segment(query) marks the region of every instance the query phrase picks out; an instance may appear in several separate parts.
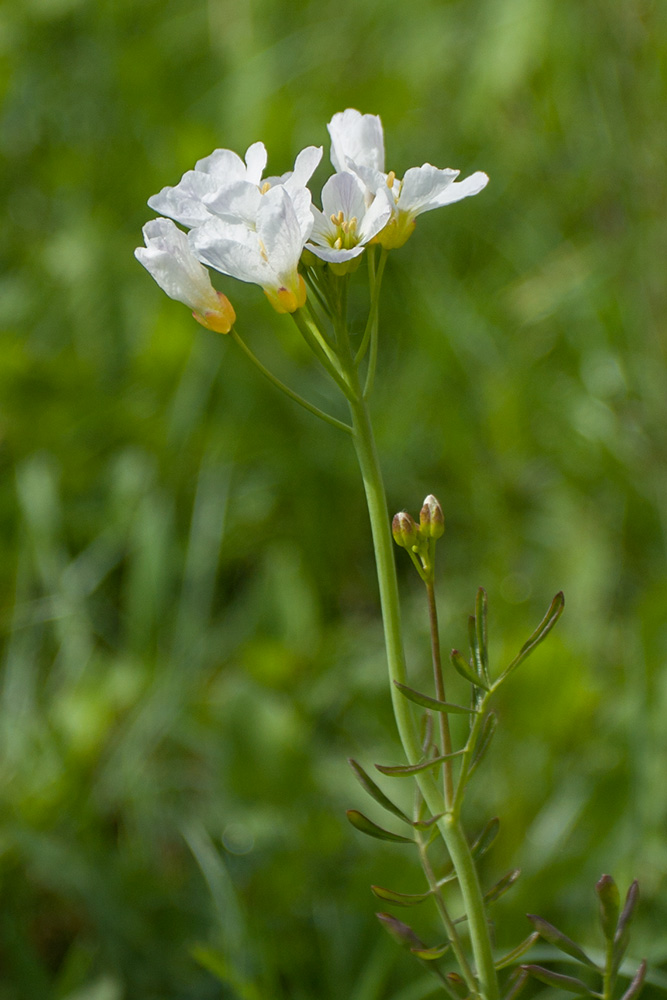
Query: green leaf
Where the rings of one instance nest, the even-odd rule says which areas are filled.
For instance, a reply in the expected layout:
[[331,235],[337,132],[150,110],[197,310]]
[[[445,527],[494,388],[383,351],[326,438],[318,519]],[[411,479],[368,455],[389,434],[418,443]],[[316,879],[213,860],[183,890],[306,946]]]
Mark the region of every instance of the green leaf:
[[389,811],[405,822],[411,825],[411,821],[403,811],[389,799],[356,761],[351,758],[348,761],[360,783],[372,798],[387,810]]
[[393,833],[382,828],[374,823],[357,810],[348,810],[346,814],[349,821],[356,829],[374,838],[399,843],[413,844],[414,840]]
[[508,983],[509,988],[502,1000],[514,1000],[519,994],[526,984],[528,977],[528,973],[523,969],[519,967],[511,976]]
[[594,969],[598,968],[580,946],[550,923],[539,916],[528,914],[527,916],[540,936],[551,945],[580,962]]
[[520,967],[538,980],[550,986],[572,993],[583,996],[592,996],[592,992],[586,984],[577,978],[560,974],[536,965],[524,965]]
[[458,650],[453,649],[450,654],[450,661],[455,670],[465,679],[476,687],[481,687],[488,691],[489,687],[484,679],[479,676]]
[[488,601],[486,591],[480,587],[477,592],[475,610],[476,644],[478,650],[479,650],[482,674],[489,683],[488,660],[488,644],[487,623]]
[[468,780],[481,763],[490,745],[498,724],[498,720],[495,712],[489,712],[486,717],[483,724],[482,729],[467,775]]
[[635,975],[628,988],[621,998],[621,1000],[634,1000],[639,994],[643,986],[647,967],[646,960],[643,960],[640,965]]
[[500,826],[500,821],[498,817],[494,817],[484,827],[470,848],[473,859],[480,859],[492,846],[499,832]]
[[395,940],[404,948],[408,950],[428,950],[426,946],[409,926],[388,913],[380,912],[375,914],[382,925]]
[[513,964],[521,957],[536,943],[540,936],[538,932],[533,932],[523,941],[500,959],[496,961],[495,966],[496,970],[501,970]]
[[600,907],[600,921],[605,939],[613,942],[616,932],[620,908],[620,894],[614,879],[609,874],[603,874],[596,884],[595,889],[599,899]]
[[372,892],[381,900],[400,906],[408,907],[417,905],[429,898],[432,894],[431,890],[424,893],[416,894],[405,894],[396,892],[379,886],[371,885]]
[[421,830],[428,830],[442,818],[446,813],[441,813],[434,816],[432,816],[427,819],[414,821],[410,824],[416,829]]
[[465,751],[463,749],[452,753],[435,757],[419,762],[413,765],[383,765],[375,764],[374,766],[383,774],[394,777],[409,777],[454,757],[459,756]]
[[495,902],[509,890],[517,880],[522,872],[518,868],[509,872],[502,878],[490,889],[484,894],[484,900],[487,905]]
[[419,692],[397,681],[393,681],[395,685],[407,699],[423,707],[439,712],[450,714],[475,714],[476,710],[472,708],[468,708],[461,706],[444,702]]
[[428,948],[424,947],[411,949],[412,953],[419,958],[426,961],[434,961],[443,957],[450,948],[449,942],[438,947]]
[[639,890],[638,881],[634,880],[627,893],[623,909],[619,918],[613,944],[613,962],[612,967],[614,974],[618,970],[628,946],[630,935],[630,928],[639,898]]
[[545,616],[538,626],[521,648],[518,654],[503,673],[496,684],[502,681],[524,661],[545,638],[557,622],[564,608],[564,594],[560,591],[553,599]]

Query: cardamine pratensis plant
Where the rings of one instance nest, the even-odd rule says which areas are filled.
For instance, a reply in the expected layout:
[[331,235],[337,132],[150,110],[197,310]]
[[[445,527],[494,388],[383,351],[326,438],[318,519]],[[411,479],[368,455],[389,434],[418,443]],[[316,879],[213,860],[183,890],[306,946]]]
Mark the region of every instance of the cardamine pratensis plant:
[[[470,702],[464,706],[447,702],[435,597],[435,548],[444,530],[443,512],[435,496],[427,496],[417,522],[405,511],[390,520],[369,409],[377,363],[380,295],[387,254],[403,245],[414,232],[418,215],[482,192],[489,180],[482,171],[457,181],[459,171],[425,164],[408,169],[402,179],[385,170],[384,138],[380,117],[347,109],[330,120],[332,174],[321,190],[321,210],[314,206],[307,186],[322,157],[322,147],[308,146],[297,155],[292,172],[263,178],[268,156],[261,141],[250,146],[243,160],[231,150],[218,149],[200,161],[175,184],[149,199],[149,205],[162,215],[144,226],[145,247],[136,250],[137,258],[169,296],[188,305],[198,323],[231,338],[268,380],[307,410],[351,437],[362,475],[375,550],[392,704],[406,762],[402,766],[375,766],[388,779],[414,781],[415,796],[412,816],[398,807],[355,760],[349,762],[367,793],[405,826],[402,834],[383,829],[354,808],[347,813],[351,824],[366,835],[416,847],[427,887],[410,895],[373,885],[373,893],[388,906],[402,908],[433,901],[441,918],[444,941],[428,946],[405,922],[384,911],[377,917],[394,938],[437,976],[443,992],[452,998],[515,998],[529,977],[567,993],[613,1000],[638,896],[636,882],[631,886],[622,910],[616,883],[606,874],[597,883],[605,958],[600,967],[576,943],[541,917],[529,916],[534,931],[507,955],[494,954],[488,908],[513,885],[520,872],[512,870],[491,888],[482,888],[476,864],[497,836],[500,821],[493,817],[472,842],[464,831],[461,818],[466,790],[491,742],[497,719],[491,708],[493,696],[552,629],[564,608],[563,594],[557,594],[542,621],[508,665],[498,672],[491,670],[487,650],[487,594],[480,588],[469,623],[469,655],[453,649],[448,662],[470,685]],[[348,405],[349,423],[323,410],[280,381],[253,353],[235,326],[236,314],[227,296],[213,287],[208,269],[260,286],[276,312],[287,314]],[[430,694],[417,691],[407,683],[393,541],[406,550],[425,586],[430,631],[434,689]],[[348,289],[363,256],[366,260],[369,285],[368,317],[362,337],[354,343],[347,322]],[[539,938],[583,967],[583,980],[533,964],[517,964]],[[455,713],[470,719],[464,745],[454,746],[448,718]],[[429,850],[437,838],[443,842],[450,862],[443,871],[434,867]],[[622,998],[632,1000],[642,988],[646,966],[643,961]],[[456,882],[463,912],[453,917],[447,891]]]

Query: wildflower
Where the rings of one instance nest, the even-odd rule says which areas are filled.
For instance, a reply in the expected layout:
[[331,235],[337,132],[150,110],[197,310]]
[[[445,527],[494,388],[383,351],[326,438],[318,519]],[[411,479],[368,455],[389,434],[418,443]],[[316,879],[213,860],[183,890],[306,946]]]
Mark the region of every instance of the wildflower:
[[354,109],[349,109],[333,116],[328,128],[332,139],[331,160],[337,171],[350,171],[356,174],[365,186],[367,203],[381,193],[388,193],[392,210],[391,217],[385,227],[375,238],[386,250],[402,246],[414,230],[417,216],[425,212],[457,201],[480,192],[488,182],[488,176],[480,170],[457,184],[458,170],[436,168],[428,163],[409,169],[402,180],[397,179],[394,172],[384,173],[384,145],[381,121],[378,116],[364,115]]
[[261,197],[258,205],[254,229],[242,222],[231,222],[213,215],[202,225],[191,230],[189,235],[190,245],[197,258],[217,270],[243,281],[260,285],[277,312],[293,312],[305,304],[306,290],[303,279],[298,273],[298,265],[302,250],[313,225],[312,215],[303,211],[306,196],[311,197],[303,187],[293,200],[283,184],[271,188]]
[[185,304],[192,310],[194,318],[205,327],[220,333],[228,333],[236,319],[234,309],[226,296],[214,289],[207,270],[195,257],[190,248],[187,235],[169,219],[158,218],[148,222],[143,228],[145,246],[135,249],[135,255],[169,297]]
[[176,186],[166,187],[149,199],[148,204],[154,210],[170,217],[190,228],[202,225],[214,214],[231,221],[242,221],[249,225],[253,225],[261,194],[278,185],[285,186],[291,194],[305,187],[321,159],[322,147],[307,147],[298,154],[293,170],[279,177],[261,178],[267,162],[267,154],[263,143],[257,142],[249,147],[245,155],[245,162],[232,150],[218,149],[196,163],[194,170],[187,171]]
[[343,172],[332,175],[323,187],[321,196],[323,212],[311,206],[314,221],[308,247],[315,255],[330,263],[340,263],[350,260],[363,252],[365,245],[383,229],[391,217],[392,209],[388,195],[381,194],[367,207],[365,202],[363,184],[354,174]]

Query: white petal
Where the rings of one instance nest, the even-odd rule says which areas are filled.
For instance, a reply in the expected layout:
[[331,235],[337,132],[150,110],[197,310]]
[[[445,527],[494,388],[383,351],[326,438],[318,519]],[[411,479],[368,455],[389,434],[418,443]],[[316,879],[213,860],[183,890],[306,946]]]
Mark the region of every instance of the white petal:
[[257,185],[246,180],[241,180],[220,188],[212,194],[204,197],[204,203],[210,213],[232,222],[242,221],[251,228],[255,228],[255,222],[262,196]]
[[144,225],[143,231],[146,248],[136,248],[135,255],[169,297],[187,305],[192,309],[203,313],[208,309],[217,309],[217,294],[213,288],[207,271],[195,257],[190,248],[187,235],[176,227],[170,219],[158,218]]
[[192,170],[185,173],[177,186],[163,188],[158,194],[151,196],[148,201],[148,205],[157,212],[170,217],[188,227],[196,226],[207,220],[209,212],[203,203],[203,197],[215,190],[217,185],[213,176],[202,172]]
[[[262,198],[257,218],[257,235],[265,251],[271,267],[281,279],[289,287],[294,276],[305,240],[299,220],[292,200],[284,187],[279,186],[269,190]],[[312,228],[312,215],[310,224]]]
[[332,263],[341,263],[347,261],[356,257],[363,253],[365,246],[360,244],[350,249],[335,249],[329,245],[323,246],[308,243],[307,247],[313,254],[326,261]]
[[290,194],[299,187],[305,187],[308,183],[320,162],[323,152],[323,147],[310,146],[305,148],[297,155],[292,173],[284,182]]
[[267,153],[263,142],[256,142],[250,146],[246,152],[245,161],[247,166],[246,179],[255,185],[259,185],[265,168],[267,163]]
[[379,116],[365,115],[354,109],[347,109],[346,111],[335,114],[327,127],[331,137],[331,161],[337,171],[349,170],[348,159],[359,165],[370,167],[379,171],[384,171],[384,145],[382,124]]
[[[312,206],[312,201],[310,191],[306,188],[301,187],[290,193],[292,203],[298,222],[301,234],[302,243],[305,243],[311,232],[313,223]],[[285,190],[289,192],[286,186]]]
[[213,216],[207,223],[189,233],[190,246],[197,257],[217,270],[243,281],[262,285],[273,284],[275,276],[272,269],[262,255],[257,234],[240,224],[234,225]]
[[458,170],[445,169],[441,170],[425,162],[422,166],[408,169],[404,176],[398,200],[398,209],[414,216],[437,206],[437,199],[452,183],[459,174]]
[[342,210],[345,221],[355,217],[359,220],[363,217],[366,211],[363,185],[356,176],[348,172],[341,172],[331,176],[323,187],[321,195],[323,212],[326,216],[337,215]]
[[367,243],[382,230],[389,221],[393,212],[393,199],[385,185],[385,190],[380,189],[368,210],[363,217],[358,232],[360,242]]
[[475,195],[484,189],[488,183],[489,179],[485,172],[478,171],[460,182],[454,183],[444,190],[436,200],[432,207],[439,207],[454,203],[466,197]]
[[244,179],[247,171],[244,163],[236,153],[227,149],[217,149],[206,157],[196,162],[195,171],[213,175],[218,183],[228,183],[236,179]]
[[331,222],[329,216],[325,216],[321,211],[314,206],[310,206],[313,218],[313,224],[309,240],[320,246],[330,247],[333,242],[337,237],[338,233],[337,229]]

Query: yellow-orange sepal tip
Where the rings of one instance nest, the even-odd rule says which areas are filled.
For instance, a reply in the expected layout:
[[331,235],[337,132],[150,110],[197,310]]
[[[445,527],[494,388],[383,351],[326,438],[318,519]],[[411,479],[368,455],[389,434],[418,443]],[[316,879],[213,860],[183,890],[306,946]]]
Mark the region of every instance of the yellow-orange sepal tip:
[[294,312],[305,305],[307,294],[306,286],[303,277],[297,274],[296,291],[289,289],[284,286],[277,289],[273,288],[264,288],[264,293],[273,307],[277,312],[282,314]]
[[217,298],[218,302],[216,308],[212,309],[207,309],[203,314],[195,311],[192,314],[196,321],[206,328],[218,333],[225,334],[229,333],[236,320],[236,313],[231,303],[224,294],[217,292]]

